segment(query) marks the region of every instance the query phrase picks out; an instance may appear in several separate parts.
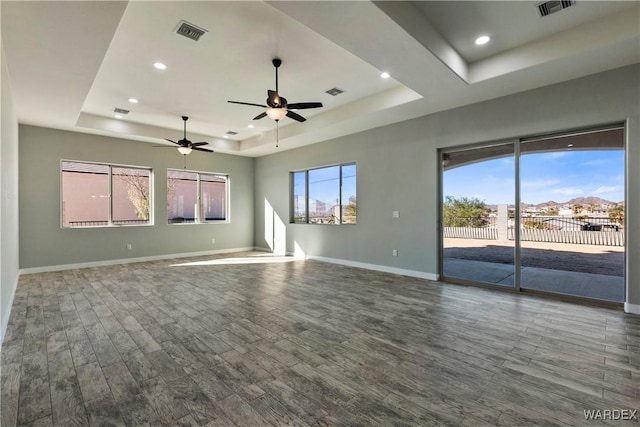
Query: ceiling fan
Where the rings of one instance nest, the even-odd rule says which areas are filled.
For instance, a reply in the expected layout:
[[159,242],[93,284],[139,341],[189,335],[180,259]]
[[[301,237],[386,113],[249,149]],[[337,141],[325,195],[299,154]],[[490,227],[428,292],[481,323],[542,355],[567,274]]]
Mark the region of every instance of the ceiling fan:
[[[185,116],[182,116],[182,120],[184,121],[184,134],[183,139],[176,142],[170,139],[165,139],[168,141],[177,145],[178,145],[177,149],[181,154],[186,155],[190,154],[192,150],[195,150],[208,152],[212,152],[214,151],[206,148],[200,148],[204,145],[208,145],[208,142],[196,142],[194,143],[187,139],[186,134],[186,123],[189,117]],[[168,147],[166,146],[156,146],[159,147]]]
[[268,89],[268,96],[266,100],[267,105],[236,101],[227,101],[230,103],[260,107],[267,109],[262,113],[253,118],[253,120],[259,120],[266,116],[277,122],[286,116],[299,122],[304,122],[306,118],[291,110],[298,110],[324,107],[321,102],[309,102],[293,103],[289,104],[285,98],[280,96],[278,90],[278,69],[282,63],[282,60],[278,58],[273,58],[272,63],[275,68],[275,91]]

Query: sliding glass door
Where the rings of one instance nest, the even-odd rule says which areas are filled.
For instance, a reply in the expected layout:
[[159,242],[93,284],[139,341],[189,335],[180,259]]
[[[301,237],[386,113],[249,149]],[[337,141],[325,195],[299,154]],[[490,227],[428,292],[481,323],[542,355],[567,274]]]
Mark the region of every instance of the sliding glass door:
[[515,286],[515,241],[509,239],[508,230],[513,227],[515,199],[515,169],[514,142],[506,142],[466,149],[445,151],[441,153],[442,169],[442,268],[443,276],[461,281],[470,281],[511,287]]
[[521,198],[520,218],[521,276],[522,288],[608,301],[623,302],[624,295],[624,136],[622,127],[524,140],[520,144]]
[[622,303],[624,295],[624,127],[610,126],[605,128],[441,151],[441,274],[444,280],[465,283],[485,284]]

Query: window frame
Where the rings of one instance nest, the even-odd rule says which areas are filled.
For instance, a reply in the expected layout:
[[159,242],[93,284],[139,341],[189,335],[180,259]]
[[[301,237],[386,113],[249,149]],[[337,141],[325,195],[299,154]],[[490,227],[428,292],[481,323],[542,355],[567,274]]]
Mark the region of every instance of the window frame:
[[[61,159],[59,167],[60,191],[59,197],[60,203],[60,209],[59,216],[61,229],[74,229],[128,227],[145,227],[154,225],[154,172],[152,167],[147,166],[129,165],[112,163],[65,159]],[[106,166],[108,169],[107,177],[108,181],[108,195],[107,224],[91,225],[69,226],[64,226],[64,204],[65,206],[64,194],[63,163],[72,163],[99,166]],[[145,222],[128,224],[124,223],[122,224],[114,223],[113,216],[113,168],[136,169],[148,171],[149,187],[149,219]]]
[[[166,177],[167,185],[167,189],[166,224],[170,226],[174,226],[206,224],[221,224],[230,223],[230,174],[205,171],[200,171],[172,168],[167,168],[167,173]],[[171,222],[169,215],[169,204],[168,189],[169,171],[188,173],[196,174],[196,202],[197,208],[194,213],[194,222]],[[204,220],[200,219],[202,207],[202,196],[201,191],[202,187],[201,182],[201,175],[205,175],[217,177],[221,177],[225,179],[225,187],[224,198],[225,196],[224,210],[225,218],[221,220]]]
[[[330,225],[353,226],[357,225],[357,213],[355,222],[351,223],[344,222],[344,217],[343,208],[344,204],[343,195],[343,167],[355,166],[356,170],[355,179],[356,177],[355,193],[357,202],[357,190],[358,186],[357,181],[358,170],[356,161],[329,165],[290,171],[290,224],[297,224],[320,225]],[[340,222],[332,223],[318,223],[309,221],[309,172],[311,171],[332,168],[339,167],[339,204],[339,210]],[[304,173],[305,189],[305,195],[304,208],[305,210],[304,221],[296,221],[295,208],[295,174]]]

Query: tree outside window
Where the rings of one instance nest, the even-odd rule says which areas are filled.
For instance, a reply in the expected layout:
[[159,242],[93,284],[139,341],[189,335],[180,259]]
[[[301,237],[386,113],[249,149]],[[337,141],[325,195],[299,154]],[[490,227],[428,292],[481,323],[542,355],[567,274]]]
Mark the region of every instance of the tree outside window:
[[443,218],[445,227],[470,227],[479,228],[488,225],[488,215],[490,210],[484,202],[476,198],[462,197],[458,199],[451,196],[446,196],[443,206]]
[[88,227],[122,225],[140,225],[151,224],[151,199],[150,192],[151,170],[147,168],[129,167],[73,161],[61,161],[61,170],[62,197],[61,206],[61,221],[63,227]]

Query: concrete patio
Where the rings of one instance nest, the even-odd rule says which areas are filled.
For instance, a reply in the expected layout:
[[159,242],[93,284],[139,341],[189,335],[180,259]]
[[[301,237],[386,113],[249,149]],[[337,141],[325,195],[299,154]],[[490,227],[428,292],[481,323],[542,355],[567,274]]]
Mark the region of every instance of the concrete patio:
[[[624,248],[620,247],[534,242],[523,242],[522,255],[521,280],[520,286],[523,288],[615,302],[624,302]],[[494,240],[468,239],[445,239],[444,252],[443,273],[445,277],[513,287],[515,280],[515,271],[513,263],[513,241],[502,242]]]

